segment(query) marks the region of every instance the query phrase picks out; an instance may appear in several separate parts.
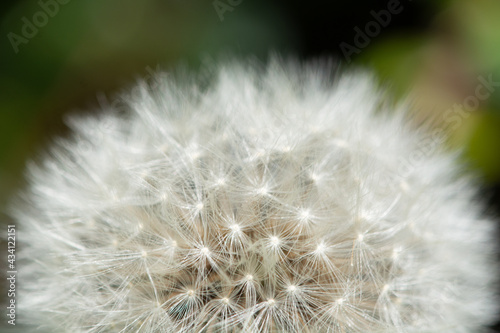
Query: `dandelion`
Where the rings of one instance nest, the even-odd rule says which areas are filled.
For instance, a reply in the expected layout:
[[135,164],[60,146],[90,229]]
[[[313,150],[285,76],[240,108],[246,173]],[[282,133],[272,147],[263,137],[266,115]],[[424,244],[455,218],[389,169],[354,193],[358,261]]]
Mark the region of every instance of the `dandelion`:
[[418,151],[424,131],[411,128],[402,112],[391,113],[370,78],[362,74],[346,74],[340,77],[326,64],[301,66],[274,60],[265,70],[252,65],[232,64],[218,68],[209,83],[178,82],[172,78],[159,76],[154,88],[142,83],[116,108],[99,117],[72,118],[73,139],[58,140],[41,164],[29,167],[30,186],[13,212],[22,226],[23,262],[20,272],[20,309],[28,324],[53,332],[322,332],[355,333],[378,332],[475,332],[492,322],[496,313],[493,285],[497,265],[493,259],[492,222],[482,216],[482,206],[475,202],[475,185],[463,175],[454,155],[440,151],[422,156],[422,163],[402,174],[400,168],[401,160]]

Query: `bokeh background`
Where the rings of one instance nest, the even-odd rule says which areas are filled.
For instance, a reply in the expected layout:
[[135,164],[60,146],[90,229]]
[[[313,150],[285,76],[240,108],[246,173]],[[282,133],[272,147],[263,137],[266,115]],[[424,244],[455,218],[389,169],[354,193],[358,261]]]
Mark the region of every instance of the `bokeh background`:
[[[70,112],[95,112],[100,106],[112,104],[114,95],[141,77],[149,78],[158,69],[168,70],[183,65],[195,70],[224,56],[255,57],[265,61],[272,52],[305,60],[331,56],[344,68],[363,66],[375,72],[383,85],[387,87],[395,100],[409,100],[416,123],[432,119],[432,126],[443,129],[448,148],[461,150],[463,161],[480,179],[489,214],[500,215],[500,0],[339,0],[335,1],[261,0],[29,0],[14,1],[3,0],[0,4],[0,216],[2,226],[10,221],[5,211],[10,196],[24,186],[23,173],[26,161],[36,159],[45,146],[56,136],[69,135],[63,119]],[[391,8],[394,12],[388,17],[380,13]],[[2,288],[0,299],[5,299],[6,289]],[[376,23],[376,16],[382,17],[382,23]]]

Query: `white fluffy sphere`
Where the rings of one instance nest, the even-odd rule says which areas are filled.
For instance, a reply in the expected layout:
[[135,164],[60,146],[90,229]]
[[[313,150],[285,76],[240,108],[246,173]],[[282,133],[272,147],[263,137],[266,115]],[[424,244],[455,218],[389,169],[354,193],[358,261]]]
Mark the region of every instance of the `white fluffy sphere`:
[[332,79],[334,72],[326,64],[302,66],[273,60],[265,70],[249,64],[223,65],[201,84],[191,81],[180,83],[170,77],[158,76],[152,85],[138,84],[114,110],[107,110],[102,116],[73,118],[74,139],[60,139],[40,165],[29,168],[30,184],[23,203],[14,210],[20,225],[24,261],[20,268],[21,313],[30,323],[53,332],[288,332],[366,333],[371,332],[476,332],[491,321],[496,312],[492,286],[497,270],[493,258],[493,222],[482,217],[481,206],[475,202],[475,187],[456,165],[456,157],[445,153],[427,140],[423,132],[412,129],[402,112],[391,113],[369,77],[358,74]]

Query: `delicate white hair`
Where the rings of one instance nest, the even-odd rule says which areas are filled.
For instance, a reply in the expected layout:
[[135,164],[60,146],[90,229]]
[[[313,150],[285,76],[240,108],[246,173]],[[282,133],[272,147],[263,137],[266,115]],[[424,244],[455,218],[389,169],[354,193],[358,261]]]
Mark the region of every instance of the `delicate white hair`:
[[33,325],[53,331],[76,332],[302,332],[355,333],[378,332],[476,332],[495,319],[497,309],[493,286],[497,272],[493,239],[494,223],[483,215],[481,204],[476,202],[476,186],[461,170],[455,156],[437,147],[422,149],[427,134],[410,126],[406,112],[393,111],[369,76],[358,73],[340,74],[326,63],[305,65],[273,59],[265,68],[249,63],[231,63],[213,69],[209,78],[191,80],[159,75],[151,82],[140,82],[123,100],[96,117],[72,117],[73,138],[57,140],[41,164],[29,167],[29,185],[24,201],[13,210],[20,226],[23,262],[19,268],[20,315]]

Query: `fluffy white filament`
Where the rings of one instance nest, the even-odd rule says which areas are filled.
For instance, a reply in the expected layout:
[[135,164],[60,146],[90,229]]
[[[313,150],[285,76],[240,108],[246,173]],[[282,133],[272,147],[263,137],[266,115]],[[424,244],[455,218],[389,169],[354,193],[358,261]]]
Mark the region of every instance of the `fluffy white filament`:
[[[101,117],[72,119],[74,139],[57,141],[42,165],[30,168],[30,186],[24,205],[19,205],[15,213],[23,227],[23,264],[20,270],[21,312],[31,324],[56,332],[297,332],[359,333],[376,332],[476,332],[491,321],[496,312],[492,287],[497,267],[492,259],[492,222],[481,217],[481,207],[474,202],[475,187],[459,173],[454,157],[442,152],[421,153],[422,134],[412,130],[400,114],[389,115],[370,79],[362,75],[347,75],[332,81],[331,69],[324,65],[311,66],[283,65],[276,60],[265,69],[235,64],[215,70],[214,78],[199,84],[159,76],[154,88],[142,83],[128,95],[117,110],[107,110]],[[419,163],[402,166],[404,160],[419,152]]]

